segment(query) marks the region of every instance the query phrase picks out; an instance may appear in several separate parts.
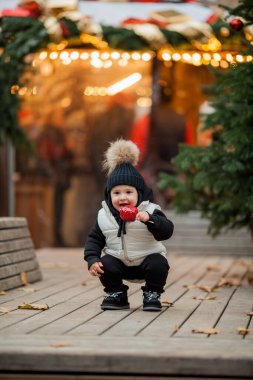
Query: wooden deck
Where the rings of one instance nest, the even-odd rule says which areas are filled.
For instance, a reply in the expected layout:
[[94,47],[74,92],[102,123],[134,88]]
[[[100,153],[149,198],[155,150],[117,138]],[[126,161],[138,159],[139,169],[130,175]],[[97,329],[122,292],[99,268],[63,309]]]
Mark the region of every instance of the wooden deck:
[[[119,311],[102,311],[99,306],[103,298],[103,291],[98,279],[90,277],[82,258],[82,249],[44,249],[37,252],[43,276],[43,280],[34,284],[11,290],[0,296],[0,310],[11,309],[11,311],[0,314],[0,379],[60,379],[64,380],[83,379],[185,379],[201,378],[210,379],[246,379],[253,378],[253,321],[251,316],[253,308],[253,287],[250,283],[253,279],[253,264],[251,255],[243,255],[237,250],[238,255],[219,254],[219,247],[216,243],[216,255],[204,252],[194,255],[187,253],[176,252],[176,245],[170,255],[171,270],[168,279],[165,292],[162,296],[163,307],[160,313],[142,311],[142,294],[139,284],[131,284],[129,293],[130,309]],[[17,309],[24,303],[48,304],[49,309],[44,311]],[[197,333],[192,330],[216,328],[218,334]],[[238,327],[250,330],[247,335],[238,334]],[[167,304],[172,301],[172,307]]]

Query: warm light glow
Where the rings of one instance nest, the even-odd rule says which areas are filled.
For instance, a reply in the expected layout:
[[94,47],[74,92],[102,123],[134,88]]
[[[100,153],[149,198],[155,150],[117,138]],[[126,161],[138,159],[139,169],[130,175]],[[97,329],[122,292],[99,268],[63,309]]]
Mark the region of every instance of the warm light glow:
[[173,53],[172,58],[174,61],[179,61],[181,59],[181,55],[178,53]]
[[107,52],[103,52],[100,57],[102,60],[108,60],[110,56],[111,55]]
[[142,60],[146,62],[151,60],[152,57],[150,53],[143,53],[141,57],[142,57]]
[[45,51],[42,51],[39,55],[39,59],[42,60],[46,59],[48,55],[49,54]]
[[182,59],[186,61],[191,61],[191,55],[188,53],[183,53],[182,55]]
[[163,60],[166,61],[170,61],[171,59],[171,54],[164,52],[162,55]]
[[243,63],[244,59],[242,55],[236,55],[236,61],[241,63],[242,61]]
[[110,95],[114,95],[122,91],[136,83],[140,80],[141,80],[142,76],[140,73],[137,72],[132,74],[120,81],[119,81],[107,88],[107,94]]
[[80,59],[83,60],[87,60],[89,57],[89,53],[85,52],[82,52],[80,56]]
[[152,103],[152,99],[149,97],[140,97],[139,99],[138,97],[137,104],[140,107],[151,107]]
[[59,56],[61,60],[64,60],[69,58],[69,53],[66,51],[62,51],[64,52],[61,52]]
[[50,53],[49,58],[52,60],[54,60],[58,58],[58,53],[54,51]]
[[75,51],[73,51],[72,53],[71,51],[70,58],[73,60],[77,60],[79,57],[79,52]]
[[111,53],[111,57],[113,60],[117,60],[121,57],[120,56],[119,52],[115,52],[117,51]]
[[136,52],[132,53],[132,59],[137,61],[138,60],[142,59],[141,58],[141,57],[140,53]]

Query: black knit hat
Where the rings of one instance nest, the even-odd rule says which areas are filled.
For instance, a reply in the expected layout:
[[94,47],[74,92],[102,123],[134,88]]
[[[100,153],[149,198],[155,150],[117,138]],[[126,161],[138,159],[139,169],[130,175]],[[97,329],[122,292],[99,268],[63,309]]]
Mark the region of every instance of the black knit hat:
[[127,185],[135,187],[138,190],[143,191],[144,189],[144,180],[140,173],[138,171],[132,164],[128,163],[124,163],[119,165],[112,171],[112,172],[109,177],[107,183],[107,191],[109,191],[114,187],[120,185]]
[[132,141],[120,139],[115,142],[111,143],[111,144],[105,155],[104,168],[108,170],[107,191],[109,192],[114,187],[120,185],[127,185],[135,187],[137,190],[144,191],[145,183],[143,178],[135,166],[138,161],[139,155],[139,149]]

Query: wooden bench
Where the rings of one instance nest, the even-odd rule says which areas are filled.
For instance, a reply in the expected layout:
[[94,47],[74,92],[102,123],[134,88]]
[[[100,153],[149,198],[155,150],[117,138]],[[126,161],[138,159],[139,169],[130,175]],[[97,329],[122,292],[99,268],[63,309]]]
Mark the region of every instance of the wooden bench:
[[41,280],[42,278],[41,272],[36,257],[32,239],[31,238],[26,218],[4,217],[0,219],[0,290],[7,290],[25,285],[27,283],[32,283]]

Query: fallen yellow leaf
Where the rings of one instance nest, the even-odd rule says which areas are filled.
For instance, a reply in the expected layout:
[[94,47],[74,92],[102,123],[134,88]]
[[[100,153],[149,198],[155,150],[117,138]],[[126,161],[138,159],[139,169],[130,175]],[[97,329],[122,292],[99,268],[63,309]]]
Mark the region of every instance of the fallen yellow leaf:
[[196,288],[197,288],[197,285],[193,284],[189,284],[191,285],[184,285],[182,286],[189,289]]
[[56,348],[61,347],[75,346],[76,344],[72,342],[55,342],[48,344],[52,347],[58,347]]
[[248,283],[251,285],[253,285],[253,275],[249,275],[247,279],[248,279]]
[[240,286],[241,284],[241,279],[237,278],[221,278],[217,285],[217,287],[228,286]]
[[192,329],[192,333],[199,333],[208,334],[212,335],[220,333],[219,332],[219,330],[215,328],[201,328],[197,329]]
[[200,285],[193,284],[189,285],[184,285],[185,288],[191,289],[193,288],[197,288],[206,292],[209,293],[215,290],[215,288],[203,285]]
[[36,292],[36,290],[32,288],[26,287],[22,287],[24,288],[19,288],[20,291],[29,292]]
[[253,316],[253,311],[251,311],[249,312],[245,313],[249,316]]
[[16,308],[10,308],[0,307],[0,313],[6,313],[10,312]]
[[19,305],[18,308],[21,309],[40,310],[45,310],[49,309],[49,306],[46,304],[21,304],[23,305]]
[[178,332],[180,330],[180,326],[178,325],[176,325],[175,328],[174,332]]
[[21,282],[23,286],[27,285],[28,281],[27,280],[27,276],[25,272],[21,272],[20,275]]
[[2,296],[6,294],[6,292],[4,291],[0,291],[0,296]]
[[250,333],[250,330],[246,328],[240,327],[238,329],[237,327],[238,334],[242,335],[246,335]]
[[200,300],[215,300],[216,298],[216,296],[205,296],[207,297],[199,296],[194,296],[193,299]]
[[163,305],[164,304],[165,304],[169,306],[173,306],[173,302],[172,302],[168,300],[163,300],[161,301]]
[[211,264],[207,266],[207,270],[210,271],[220,271],[220,266],[215,264]]

